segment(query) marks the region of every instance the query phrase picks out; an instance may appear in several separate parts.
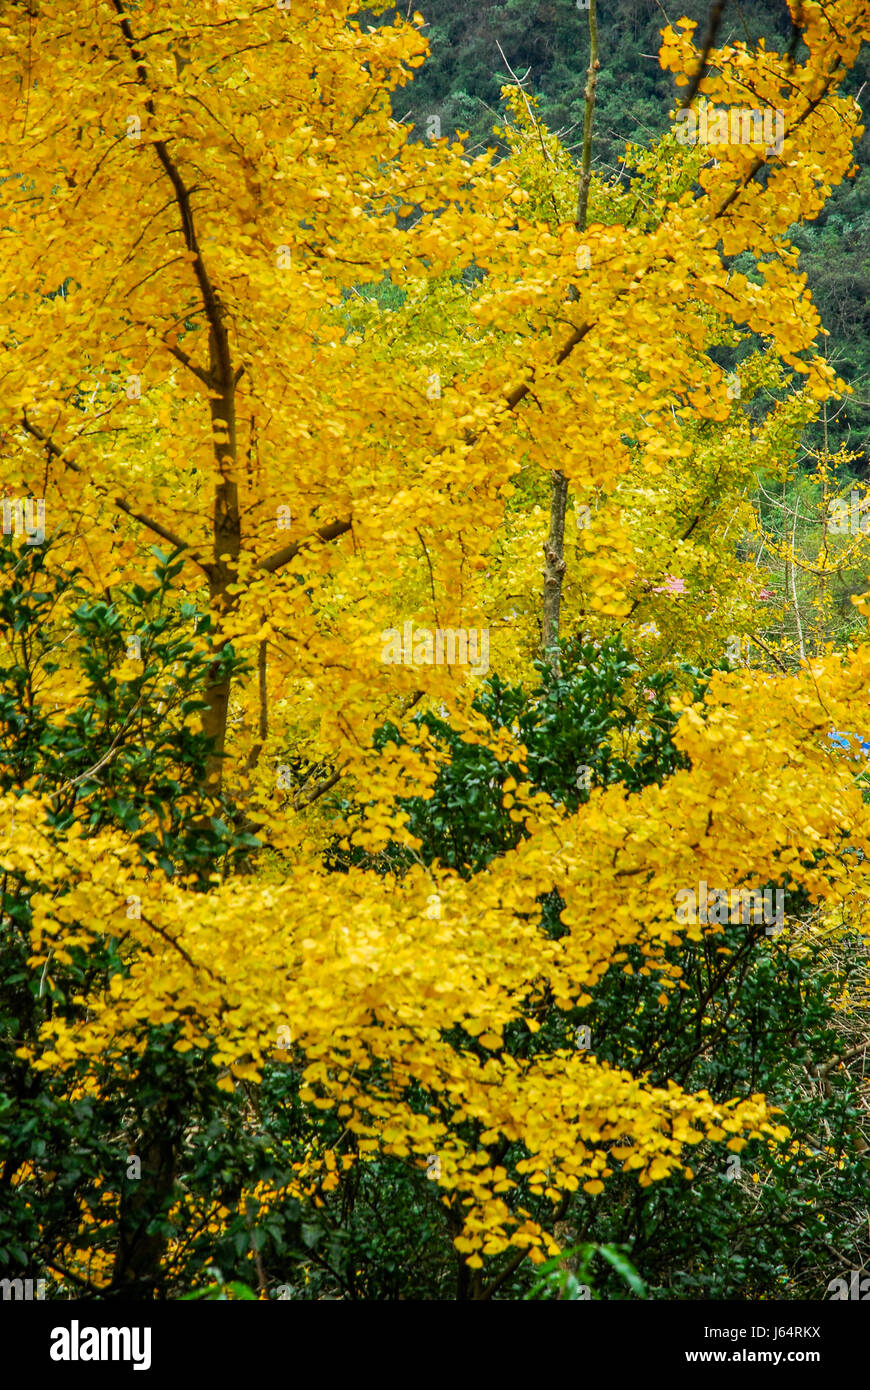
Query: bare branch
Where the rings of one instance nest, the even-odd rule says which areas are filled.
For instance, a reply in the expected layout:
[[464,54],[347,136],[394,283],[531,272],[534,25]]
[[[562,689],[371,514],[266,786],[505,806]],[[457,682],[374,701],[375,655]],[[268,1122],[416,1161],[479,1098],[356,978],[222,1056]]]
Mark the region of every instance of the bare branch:
[[312,790],[304,797],[301,792],[294,798],[293,803],[294,809],[302,809],[310,805],[338,782],[341,778],[347,766],[346,762],[329,777],[316,784]]
[[[192,545],[163,525],[133,508],[123,497],[116,497],[111,499],[113,505],[179,550],[188,552],[188,557],[198,564],[205,573],[209,574],[211,567],[209,563],[201,559]],[[80,474],[83,468],[72,459],[39,427],[28,420],[25,412],[21,422],[23,429],[44,446],[49,457],[59,460],[70,471]]]
[[312,544],[317,539],[327,542],[337,538],[352,529],[352,519],[329,522],[318,529],[313,536],[291,543],[259,562],[259,568],[268,573],[274,573],[295,558],[301,550]]
[[[216,389],[217,385],[208,371],[196,365],[188,355],[176,345],[170,344],[164,340],[164,345],[172,355],[210,389]],[[240,374],[242,369],[240,369],[236,379]]]
[[687,109],[693,100],[706,73],[709,56],[715,42],[728,0],[714,0],[710,15],[701,58],[698,68],[690,83],[689,90],[682,104],[682,109]]

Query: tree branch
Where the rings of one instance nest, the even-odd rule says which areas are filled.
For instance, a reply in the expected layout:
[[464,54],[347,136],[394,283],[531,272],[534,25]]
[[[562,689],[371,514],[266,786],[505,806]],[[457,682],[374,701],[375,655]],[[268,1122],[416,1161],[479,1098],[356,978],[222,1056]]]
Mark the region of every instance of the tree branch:
[[[210,564],[200,558],[194,547],[175,533],[142,513],[137,511],[121,496],[110,499],[113,505],[179,550],[189,552],[189,557],[208,575],[211,569]],[[21,421],[22,429],[44,446],[49,457],[59,460],[64,466],[74,473],[81,474],[83,468],[72,459],[39,427],[29,421],[25,412]]]
[[689,91],[682,104],[682,109],[687,109],[693,100],[706,73],[709,56],[715,42],[721,22],[728,0],[714,0],[710,15],[701,58],[698,68],[691,81]]
[[[172,345],[164,340],[164,345],[172,355],[210,389],[216,389],[217,385],[208,371],[196,365],[192,360],[189,355],[176,345]],[[237,379],[243,369],[238,369]]]
[[313,536],[289,544],[276,551],[260,562],[258,567],[268,573],[274,573],[295,558],[299,553],[316,539],[326,542],[333,540],[346,533],[352,528],[352,519],[330,522],[317,529]]
[[[164,140],[155,140],[153,146],[158,158],[172,186],[181,219],[183,237],[188,251],[193,254],[193,269],[198,283],[207,320],[215,337],[221,388],[232,382],[234,373],[231,365],[229,347],[220,299],[205,266],[195,229],[189,192]],[[135,65],[138,79],[142,86],[149,87],[148,75],[143,56],[139,50],[122,0],[113,0],[113,6],[120,19],[120,28]],[[153,117],[154,113],[153,100],[149,94],[144,103],[146,111]]]

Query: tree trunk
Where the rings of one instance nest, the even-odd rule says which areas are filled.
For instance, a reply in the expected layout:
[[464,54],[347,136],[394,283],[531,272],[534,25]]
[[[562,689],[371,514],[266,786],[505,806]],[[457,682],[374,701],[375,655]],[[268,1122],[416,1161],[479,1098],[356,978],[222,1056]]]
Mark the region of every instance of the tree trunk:
[[559,666],[559,629],[563,579],[566,567],[564,559],[564,539],[565,517],[568,493],[568,481],[560,469],[552,473],[551,488],[550,529],[544,548],[545,559],[542,636],[543,654],[557,673]]
[[[563,583],[566,566],[564,558],[564,538],[568,491],[568,480],[560,470],[553,470],[551,484],[550,529],[544,548],[545,563],[542,620],[542,654],[557,675],[559,670],[559,652],[560,618]],[[599,69],[596,0],[589,0],[590,59],[585,92],[584,132],[576,217],[576,229],[581,233],[586,229],[589,186],[591,181],[591,147],[597,75]]]
[[148,1232],[148,1225],[154,1218],[164,1214],[174,1188],[178,1152],[181,1136],[169,1115],[155,1115],[150,1134],[142,1136],[138,1144],[142,1177],[128,1180],[132,1185],[121,1192],[119,1236],[110,1289],[110,1293],[128,1297],[151,1298],[160,1282],[161,1267],[167,1244],[166,1235]]
[[[241,546],[241,523],[236,468],[235,380],[225,328],[221,318],[219,331],[210,333],[210,366],[212,378],[220,383],[219,394],[213,394],[210,403],[215,457],[220,476],[215,493],[213,520],[213,563],[210,574],[210,599],[217,626],[236,604],[236,598],[227,591],[237,576],[237,564]],[[215,662],[213,681],[205,692],[208,706],[203,715],[203,729],[215,744],[207,767],[207,787],[216,793],[221,790],[223,762],[225,752],[231,682],[228,676],[218,674],[219,668]],[[217,646],[220,651],[226,641],[219,639]]]

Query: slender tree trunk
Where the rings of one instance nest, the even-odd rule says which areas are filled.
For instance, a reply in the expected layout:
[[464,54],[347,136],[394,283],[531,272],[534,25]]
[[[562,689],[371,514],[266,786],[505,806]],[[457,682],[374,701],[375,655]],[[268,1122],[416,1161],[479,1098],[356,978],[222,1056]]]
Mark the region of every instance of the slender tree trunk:
[[[236,386],[241,373],[234,369],[225,312],[220,290],[212,278],[200,247],[191,191],[171,146],[162,139],[156,139],[151,146],[171,187],[179,218],[181,235],[191,258],[191,266],[209,331],[209,367],[207,371],[182,356],[181,360],[209,389],[213,447],[219,478],[215,492],[213,528],[213,562],[209,568],[210,599],[217,626],[236,601],[227,591],[237,575],[237,563],[241,547],[241,524],[236,469]],[[215,792],[220,791],[230,696],[230,679],[221,673],[220,664],[215,661],[206,693],[207,707],[203,715],[204,731],[214,740],[214,752],[207,767],[206,786]],[[151,116],[155,114],[145,53],[136,37],[126,0],[110,0],[119,19],[119,27],[135,69],[136,80],[144,89],[144,106]],[[175,48],[176,70],[179,76],[189,61],[189,41],[182,36]],[[219,637],[218,650],[224,644]]]
[[565,517],[568,494],[568,480],[560,470],[555,470],[551,477],[550,530],[543,549],[545,558],[542,639],[543,654],[557,674],[559,667],[559,634],[563,579],[566,568],[564,557],[564,541]]
[[796,542],[796,531],[800,502],[800,493],[798,492],[795,499],[795,503],[791,535],[791,545],[787,557],[787,569],[795,619],[800,659],[805,662],[806,658],[805,644],[796,584],[795,550]]
[[176,1116],[170,1110],[153,1117],[148,1135],[142,1134],[138,1142],[141,1176],[132,1180],[121,1196],[118,1245],[109,1290],[116,1295],[141,1298],[151,1298],[159,1285],[162,1265],[167,1247],[167,1237],[160,1233],[148,1234],[148,1225],[156,1217],[163,1215],[174,1189],[181,1136]]
[[[241,546],[241,523],[236,466],[235,378],[231,363],[226,330],[221,317],[218,333],[213,328],[210,337],[210,367],[212,378],[220,385],[210,401],[214,447],[220,480],[216,486],[213,517],[213,563],[210,573],[210,600],[218,624],[234,605],[236,599],[227,592],[237,576],[237,564]],[[220,674],[220,667],[215,662],[213,679],[206,691],[207,708],[203,715],[204,732],[214,740],[214,749],[207,768],[207,785],[214,791],[220,791],[227,730],[231,681],[228,676]]]
[[[542,652],[556,674],[559,670],[560,619],[563,583],[566,566],[564,555],[565,520],[568,497],[568,481],[561,470],[553,470],[551,484],[550,528],[544,549],[545,562],[542,619]],[[589,187],[591,180],[591,144],[599,58],[596,0],[590,0],[589,16],[590,56],[585,94],[584,131],[576,216],[577,231],[581,233],[586,229]]]
[[596,0],[590,0],[589,17],[590,49],[590,60],[587,72],[587,82],[584,94],[585,100],[583,142],[576,219],[576,225],[579,232],[585,231],[587,220],[588,196],[591,179],[591,148],[594,112],[598,72],[600,68]]

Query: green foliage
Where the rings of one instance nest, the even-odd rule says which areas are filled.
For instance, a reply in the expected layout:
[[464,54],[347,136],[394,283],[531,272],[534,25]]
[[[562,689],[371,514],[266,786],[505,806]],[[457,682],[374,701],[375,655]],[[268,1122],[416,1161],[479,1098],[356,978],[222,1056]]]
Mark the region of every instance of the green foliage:
[[645,1295],[644,1283],[622,1249],[613,1246],[585,1243],[545,1262],[539,1269],[541,1277],[526,1296],[526,1300],[558,1298],[563,1301],[584,1301],[600,1297],[589,1287],[590,1267],[595,1255],[599,1255],[623,1278],[630,1289],[641,1298]]
[[[87,997],[129,966],[122,959],[123,926],[97,950],[73,949],[71,963],[52,962],[39,971],[30,964],[31,899],[41,880],[9,870],[0,879],[0,1187],[0,1266],[37,1266],[51,1272],[50,1292],[80,1290],[77,1280],[68,1285],[63,1251],[82,1226],[92,1233],[94,1250],[105,1249],[107,1226],[118,1251],[114,1271],[98,1270],[95,1283],[114,1273],[113,1292],[166,1295],[189,1284],[206,1258],[218,1258],[224,1271],[245,1273],[258,1237],[280,1248],[298,1215],[298,1204],[288,1203],[284,1221],[259,1234],[243,1212],[231,1222],[218,1245],[187,1211],[171,1216],[182,1182],[192,1206],[236,1202],[243,1187],[278,1176],[285,1168],[247,1123],[245,1099],[220,1091],[210,1051],[177,1052],[178,1026],[151,1027],[142,1053],[106,1070],[99,1087],[82,1088],[68,1073],[37,1070],[16,1054],[24,1045],[37,1046],[42,1020],[62,1016],[74,1027]],[[52,805],[42,852],[50,856],[55,839],[76,819],[91,832],[113,826],[128,836],[155,875],[184,875],[203,890],[220,865],[240,864],[258,841],[234,828],[234,807],[202,791],[210,743],[195,726],[204,685],[218,665],[240,666],[230,647],[208,651],[208,620],[200,618],[195,637],[193,609],[173,603],[172,582],[179,567],[156,552],[155,580],[101,601],[89,598],[75,576],[52,567],[50,547],[16,547],[8,537],[0,548],[0,616],[5,642],[0,674],[0,788],[5,793],[42,792]],[[196,1232],[157,1287],[136,1275],[151,1241],[163,1246],[189,1227]],[[51,706],[50,681],[60,668],[77,671],[82,697],[60,714]],[[135,632],[141,644],[142,670],[126,675],[127,634]],[[183,1151],[183,1172],[165,1164],[175,1146]],[[127,1177],[131,1154],[141,1159],[142,1177]]]
[[[419,852],[425,863],[437,862],[466,874],[478,872],[496,855],[516,845],[525,833],[521,823],[511,820],[502,803],[507,780],[530,780],[536,789],[544,789],[570,813],[588,798],[588,788],[620,782],[630,791],[663,779],[683,763],[670,738],[676,719],[668,701],[678,679],[676,672],[654,673],[641,689],[631,687],[639,669],[617,634],[598,645],[574,637],[562,643],[561,673],[556,677],[547,662],[535,662],[542,683],[532,692],[504,683],[496,674],[486,678],[473,707],[487,719],[493,730],[508,729],[528,751],[523,766],[511,760],[501,761],[478,743],[466,743],[447,721],[428,711],[417,716],[414,723],[425,726],[445,756],[431,798],[408,798],[399,802],[409,817],[409,830],[423,841]],[[385,724],[375,735],[375,747],[401,740],[395,725]],[[700,696],[702,674],[682,666],[682,676]],[[385,857],[394,866],[407,862],[407,856],[395,846]]]
[[[812,1071],[837,1054],[840,1044],[832,998],[863,981],[867,963],[857,938],[834,965],[818,937],[801,933],[797,946],[765,935],[764,925],[728,922],[699,942],[686,941],[665,951],[667,963],[681,971],[682,987],[663,997],[660,980],[638,948],[629,948],[592,991],[592,1003],[569,1013],[547,1006],[533,1039],[524,1027],[508,1028],[504,1042],[518,1057],[572,1046],[584,1027],[595,1058],[662,1086],[670,1080],[692,1092],[707,1090],[716,1102],[763,1091],[792,1134],[773,1152],[757,1142],[727,1160],[716,1145],[703,1144],[692,1154],[693,1182],[680,1176],[642,1189],[630,1174],[616,1174],[597,1198],[581,1194],[564,1203],[558,1217],[583,1238],[581,1273],[562,1260],[550,1261],[531,1291],[526,1270],[504,1282],[502,1296],[582,1298],[584,1284],[595,1288],[593,1297],[714,1298],[822,1297],[830,1274],[832,1246],[860,1263],[856,1209],[868,1178],[868,1163],[854,1147],[860,1102],[849,1074],[832,1072],[822,1095],[808,1081]],[[470,877],[519,842],[525,831],[501,806],[504,782],[524,778],[571,812],[589,795],[577,786],[577,767],[588,766],[591,786],[621,784],[627,791],[662,782],[686,763],[672,739],[676,717],[668,704],[677,673],[648,674],[638,688],[636,662],[617,636],[597,646],[574,639],[563,641],[559,676],[540,662],[538,687],[508,686],[492,675],[483,683],[474,705],[496,731],[509,728],[528,751],[524,767],[499,761],[480,743],[467,744],[449,724],[427,712],[419,715],[446,755],[430,797],[402,801],[424,862],[448,865]],[[427,1194],[418,1174],[370,1172],[366,1164],[359,1180],[369,1214],[354,1213],[349,1222],[357,1283],[371,1296],[388,1296],[378,1272],[387,1231],[390,1250],[428,1250],[430,1297],[442,1297],[448,1267],[431,1269],[435,1237],[420,1200]],[[552,1205],[522,1184],[514,1198],[538,1220],[552,1224]],[[542,900],[542,921],[553,935],[562,934],[560,897],[552,893]],[[409,858],[396,845],[376,860],[380,872],[402,873]],[[700,699],[708,673],[682,668],[682,678]],[[789,917],[807,910],[805,897],[786,894]],[[417,1289],[421,1273],[411,1273],[411,1261],[396,1268]],[[594,1279],[584,1277],[595,1252],[604,1258]],[[378,732],[382,744],[400,737],[389,724]],[[502,1156],[506,1164],[524,1156],[516,1145]],[[328,1210],[339,1228],[338,1197]],[[630,1264],[611,1257],[613,1250],[628,1252]]]
[[[50,569],[48,547],[23,547],[16,558],[11,538],[4,536],[0,556],[0,622],[8,647],[0,672],[0,791],[23,790],[52,798],[51,824],[61,831],[80,818],[92,832],[113,824],[128,832],[146,861],[170,876],[178,872],[206,874],[225,852],[233,856],[255,841],[235,838],[221,818],[222,805],[206,806],[198,789],[204,780],[209,744],[192,719],[204,707],[203,685],[225,669],[242,670],[230,644],[212,653],[192,636],[196,613],[191,605],[170,606],[171,583],[182,567],[156,552],[155,583],[149,587],[136,584],[113,600],[94,600],[72,575]],[[44,692],[52,676],[76,669],[78,698],[59,720]],[[141,653],[141,672],[118,674],[127,657],[130,636]],[[200,637],[209,633],[210,617],[198,618]]]

